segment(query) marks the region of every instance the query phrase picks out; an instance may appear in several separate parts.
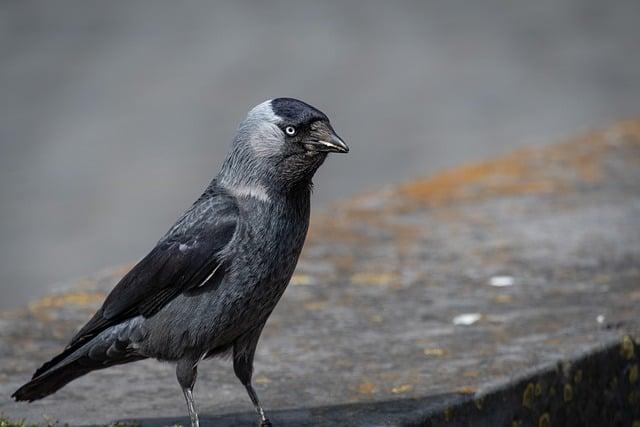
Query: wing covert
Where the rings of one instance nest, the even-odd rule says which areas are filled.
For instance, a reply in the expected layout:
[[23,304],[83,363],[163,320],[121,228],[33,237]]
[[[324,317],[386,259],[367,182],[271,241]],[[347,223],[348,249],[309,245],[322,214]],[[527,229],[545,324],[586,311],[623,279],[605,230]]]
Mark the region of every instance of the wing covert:
[[221,251],[231,240],[237,227],[238,217],[238,209],[234,198],[213,184],[176,223],[149,253],[125,275],[107,297],[103,305],[89,322],[78,332],[69,345],[70,347],[89,339],[110,326],[139,315],[150,317],[178,295],[184,292],[198,287],[206,281],[216,280],[220,281],[224,275],[217,272],[225,263]]

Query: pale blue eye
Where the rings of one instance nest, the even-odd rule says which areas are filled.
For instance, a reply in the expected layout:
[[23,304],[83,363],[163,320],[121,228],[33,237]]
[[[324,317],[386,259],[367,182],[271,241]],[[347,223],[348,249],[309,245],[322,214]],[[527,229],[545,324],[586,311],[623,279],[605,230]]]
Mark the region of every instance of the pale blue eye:
[[285,129],[285,133],[290,136],[291,136],[295,135],[296,131],[296,129],[292,126],[287,126]]

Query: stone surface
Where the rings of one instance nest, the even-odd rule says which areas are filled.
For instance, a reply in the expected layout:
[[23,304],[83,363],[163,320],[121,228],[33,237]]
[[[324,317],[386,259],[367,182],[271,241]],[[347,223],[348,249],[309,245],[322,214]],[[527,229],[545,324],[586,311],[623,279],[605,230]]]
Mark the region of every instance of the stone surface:
[[[599,420],[627,426],[640,420],[639,348],[635,344],[640,335],[640,121],[631,121],[544,149],[521,150],[492,161],[469,165],[348,201],[314,218],[309,238],[294,279],[266,327],[256,355],[255,374],[256,388],[277,425],[578,425]],[[150,360],[90,374],[74,382],[51,397],[29,405],[10,401],[8,397],[45,360],[56,353],[97,307],[126,268],[86,278],[24,308],[0,314],[0,412],[12,418],[89,425],[127,419],[154,426],[186,423],[184,403],[171,366]],[[202,362],[196,391],[205,425],[242,426],[255,424],[251,403],[233,374],[229,360]]]

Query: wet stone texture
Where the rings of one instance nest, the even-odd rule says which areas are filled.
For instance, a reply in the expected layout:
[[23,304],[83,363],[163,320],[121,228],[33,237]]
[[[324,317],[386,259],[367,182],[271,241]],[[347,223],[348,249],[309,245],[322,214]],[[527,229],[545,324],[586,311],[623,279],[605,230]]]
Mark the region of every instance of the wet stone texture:
[[[617,425],[640,426],[640,251],[640,121],[633,121],[542,149],[522,150],[492,161],[460,167],[426,179],[356,198],[314,218],[308,242],[293,281],[266,327],[256,355],[255,385],[276,426],[446,425],[511,426]],[[9,417],[43,423],[50,419],[74,425],[93,425],[128,419],[147,426],[187,424],[184,403],[171,366],[151,360],[92,373],[46,399],[29,405],[10,402],[9,395],[45,360],[56,353],[83,322],[87,320],[126,269],[118,269],[73,284],[24,308],[0,314],[0,411]],[[253,409],[228,360],[202,362],[196,391],[205,426],[254,426]]]

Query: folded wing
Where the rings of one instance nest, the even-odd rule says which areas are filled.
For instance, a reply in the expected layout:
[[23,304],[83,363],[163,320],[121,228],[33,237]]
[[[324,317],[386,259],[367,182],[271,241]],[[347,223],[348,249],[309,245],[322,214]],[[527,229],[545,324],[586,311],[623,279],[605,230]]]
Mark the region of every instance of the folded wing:
[[220,188],[213,184],[176,223],[149,253],[125,275],[108,296],[102,306],[88,323],[75,336],[62,354],[45,364],[34,374],[34,378],[57,363],[59,358],[63,357],[109,327],[139,315],[150,317],[181,293],[197,288],[206,283],[209,288],[213,288],[224,276],[225,259],[222,252],[232,239],[238,223],[238,211],[235,199]]

